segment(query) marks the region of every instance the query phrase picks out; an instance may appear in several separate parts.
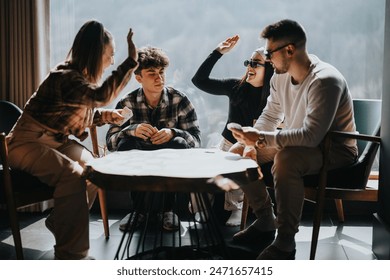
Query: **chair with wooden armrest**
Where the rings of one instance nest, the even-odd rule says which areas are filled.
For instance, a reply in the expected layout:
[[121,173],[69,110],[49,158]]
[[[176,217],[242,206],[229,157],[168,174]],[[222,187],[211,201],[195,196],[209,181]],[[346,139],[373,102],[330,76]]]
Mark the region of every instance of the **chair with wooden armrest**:
[[14,104],[7,101],[1,100],[0,103],[0,202],[5,204],[7,207],[9,218],[15,249],[17,259],[24,259],[22,243],[18,218],[17,209],[22,207],[52,199],[53,197],[54,188],[42,183],[35,177],[23,171],[11,169],[9,166],[8,155],[8,148],[6,140],[6,136],[22,113],[22,110]]
[[[43,183],[37,178],[26,172],[10,168],[8,157],[8,146],[5,138],[23,111],[14,104],[8,101],[0,100],[0,203],[5,203],[9,215],[10,225],[13,237],[17,259],[24,259],[22,243],[18,218],[17,209],[23,207],[48,200],[53,198],[54,188]],[[106,207],[101,207],[102,211],[102,216],[106,238],[108,238],[108,222],[107,215],[105,211]],[[99,192],[99,200],[101,204],[105,202],[104,193]]]
[[[311,245],[310,259],[314,260],[318,241],[319,230],[324,208],[324,199],[334,199],[336,203],[340,222],[344,220],[342,200],[361,201],[371,201],[376,202],[378,199],[378,190],[367,186],[373,164],[379,148],[380,142],[381,106],[381,100],[353,99],[356,128],[359,134],[332,131],[328,133],[324,140],[324,164],[319,174],[304,176],[305,194],[305,200],[317,203],[313,223],[313,231]],[[359,152],[357,161],[352,165],[336,169],[328,170],[328,157],[331,139],[335,137],[340,137],[356,139]],[[271,172],[272,162],[261,166],[265,181],[267,186],[273,187],[273,181]],[[245,198],[244,200],[241,229],[245,228],[247,214],[249,206]]]
[[6,133],[2,132],[0,134],[0,202],[5,204],[7,208],[17,259],[24,259],[22,243],[18,218],[17,209],[22,207],[52,199],[53,197],[54,188],[42,183],[35,177],[23,171],[10,169],[8,159],[8,149],[5,137],[6,137]]

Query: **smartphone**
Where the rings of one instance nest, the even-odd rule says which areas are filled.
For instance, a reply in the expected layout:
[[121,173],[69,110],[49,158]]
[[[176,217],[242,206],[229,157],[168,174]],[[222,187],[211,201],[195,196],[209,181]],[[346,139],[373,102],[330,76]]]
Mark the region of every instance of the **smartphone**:
[[232,122],[233,123],[228,123],[227,126],[228,129],[232,129],[233,128],[238,130],[242,130],[242,126],[240,124]]

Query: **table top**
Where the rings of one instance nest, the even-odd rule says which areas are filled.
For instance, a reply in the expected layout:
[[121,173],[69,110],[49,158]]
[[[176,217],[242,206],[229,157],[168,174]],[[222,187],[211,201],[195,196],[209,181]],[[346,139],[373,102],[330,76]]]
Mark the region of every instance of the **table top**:
[[185,192],[198,191],[205,191],[212,192],[221,190],[208,180],[219,175],[233,180],[238,183],[244,183],[250,180],[254,180],[258,178],[258,165],[254,160],[242,157],[236,154],[226,152],[216,149],[209,149],[196,148],[192,149],[163,149],[151,151],[135,150],[115,152],[101,158],[96,158],[86,163],[86,177],[101,188],[116,190],[151,191],[181,191]]

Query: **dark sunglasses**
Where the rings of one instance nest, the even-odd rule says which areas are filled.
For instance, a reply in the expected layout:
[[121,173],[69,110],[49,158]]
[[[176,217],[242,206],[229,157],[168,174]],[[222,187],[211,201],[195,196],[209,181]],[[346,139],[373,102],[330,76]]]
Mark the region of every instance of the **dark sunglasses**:
[[244,65],[246,68],[249,64],[251,66],[249,67],[256,68],[261,66],[263,67],[266,65],[261,63],[260,63],[256,61],[250,60],[246,60],[244,61]]
[[264,54],[267,60],[270,60],[272,58],[272,54],[276,52],[281,50],[289,45],[294,45],[295,47],[295,43],[288,43],[286,44],[281,46],[271,51],[269,50],[264,50]]

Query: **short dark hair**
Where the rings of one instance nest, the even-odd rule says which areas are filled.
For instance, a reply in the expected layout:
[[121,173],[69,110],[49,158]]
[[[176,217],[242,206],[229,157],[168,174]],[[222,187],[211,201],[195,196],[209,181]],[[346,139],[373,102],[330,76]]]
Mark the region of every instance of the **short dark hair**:
[[80,72],[86,70],[88,79],[92,82],[96,83],[100,78],[103,72],[103,57],[105,46],[113,40],[111,33],[105,29],[103,25],[99,22],[94,20],[90,20],[83,25],[78,32],[75,38],[66,60],[69,63]]
[[288,42],[295,43],[299,42],[305,44],[306,42],[306,34],[304,28],[297,22],[289,19],[285,19],[272,24],[265,27],[261,33],[261,37],[265,39],[270,39],[274,41],[280,41],[282,40]]
[[138,68],[133,72],[137,75],[141,74],[141,70],[151,68],[156,68],[160,67],[164,68],[168,67],[169,63],[169,59],[165,52],[162,49],[154,47],[148,46],[147,47],[143,47],[138,49]]

